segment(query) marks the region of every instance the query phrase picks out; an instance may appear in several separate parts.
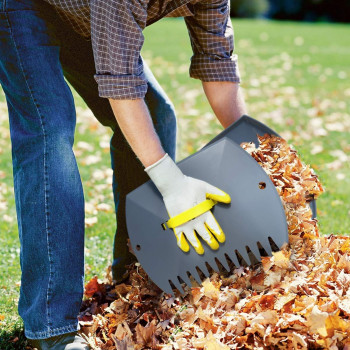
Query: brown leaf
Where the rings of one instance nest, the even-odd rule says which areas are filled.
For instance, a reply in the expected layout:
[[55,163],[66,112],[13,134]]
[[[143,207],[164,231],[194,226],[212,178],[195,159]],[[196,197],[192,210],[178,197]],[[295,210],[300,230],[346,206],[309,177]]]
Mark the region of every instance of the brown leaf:
[[327,337],[326,320],[328,317],[328,313],[326,312],[321,312],[316,305],[315,305],[307,319],[308,325],[310,327],[310,331],[314,333],[317,333],[323,337]]
[[329,315],[325,321],[325,325],[328,333],[328,336],[331,337],[333,336],[335,331],[339,331],[343,332],[349,329],[350,323],[346,321],[337,315]]
[[202,283],[204,294],[205,296],[210,298],[214,300],[217,300],[219,296],[220,292],[219,287],[220,289],[220,286],[216,286],[211,282],[209,278],[206,278]]
[[132,341],[130,337],[127,337],[121,340],[117,339],[112,335],[112,338],[115,344],[116,348],[116,350],[133,350],[135,349],[135,345]]
[[230,348],[222,343],[216,339],[214,337],[212,333],[213,332],[209,332],[204,343],[204,350],[229,350]]
[[85,290],[84,295],[89,298],[90,297],[94,295],[95,293],[104,291],[104,286],[98,282],[98,278],[99,277],[95,276],[85,285]]
[[157,341],[155,337],[155,333],[157,328],[153,322],[151,322],[151,323],[144,327],[139,324],[138,323],[135,329],[136,334],[137,344],[144,346],[153,347],[157,344]]

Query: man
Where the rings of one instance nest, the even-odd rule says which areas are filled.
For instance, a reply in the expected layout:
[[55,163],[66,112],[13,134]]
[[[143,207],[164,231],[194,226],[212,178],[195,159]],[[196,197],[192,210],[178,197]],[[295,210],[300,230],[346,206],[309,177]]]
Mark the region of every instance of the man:
[[[194,53],[191,66],[191,76],[202,79],[205,92],[216,115],[225,128],[244,113],[244,105],[238,86],[239,79],[235,60],[227,0],[207,1],[164,0],[160,1],[115,1],[50,0],[50,5],[41,0],[0,0],[0,81],[5,92],[9,108],[16,202],[21,248],[22,279],[19,312],[24,322],[26,335],[38,349],[88,349],[76,332],[78,328],[77,317],[83,290],[84,206],[80,180],[72,150],[75,122],[75,113],[71,94],[63,79],[63,74],[83,98],[99,120],[114,130],[111,145],[112,164],[114,168],[114,192],[117,209],[118,232],[115,237],[113,275],[116,280],[121,278],[126,264],[132,260],[126,248],[125,195],[147,179],[142,166],[130,149],[129,144],[162,194],[170,216],[176,216],[209,197],[226,202],[230,200],[226,194],[201,181],[183,176],[173,161],[175,144],[175,125],[173,109],[166,96],[142,61],[140,54],[143,41],[142,29],[167,15],[184,15],[188,27]],[[215,250],[224,239],[224,235],[209,211],[174,230],[180,249],[189,250],[188,240],[200,255],[204,251],[195,231]],[[100,96],[109,99],[115,118],[106,99],[99,99],[93,77],[94,71]],[[91,44],[82,37],[90,38],[90,19],[95,68],[93,63]]]

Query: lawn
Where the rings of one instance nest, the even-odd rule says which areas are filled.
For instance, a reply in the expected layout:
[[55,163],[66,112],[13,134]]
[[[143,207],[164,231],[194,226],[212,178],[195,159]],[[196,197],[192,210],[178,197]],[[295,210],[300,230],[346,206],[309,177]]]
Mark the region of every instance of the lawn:
[[[235,49],[239,59],[243,88],[250,115],[272,127],[292,144],[305,162],[311,164],[316,171],[326,189],[326,193],[318,200],[318,216],[322,234],[350,234],[350,136],[350,84],[350,48],[347,41],[350,36],[350,26],[331,24],[312,24],[242,20],[233,20],[236,40]],[[199,81],[188,78],[189,59],[192,53],[184,22],[176,19],[163,21],[145,30],[145,43],[143,54],[161,84],[174,103],[179,119],[178,160],[197,150],[221,130],[203,95]],[[81,171],[86,200],[86,280],[95,275],[102,276],[111,259],[112,245],[115,226],[108,145],[110,131],[98,125],[80,98],[75,93],[78,116],[75,150]],[[0,350],[23,349],[22,323],[17,313],[17,306],[20,282],[19,247],[13,191],[10,144],[6,105],[1,95],[0,110],[0,331]],[[20,339],[14,342],[9,342],[16,337]]]

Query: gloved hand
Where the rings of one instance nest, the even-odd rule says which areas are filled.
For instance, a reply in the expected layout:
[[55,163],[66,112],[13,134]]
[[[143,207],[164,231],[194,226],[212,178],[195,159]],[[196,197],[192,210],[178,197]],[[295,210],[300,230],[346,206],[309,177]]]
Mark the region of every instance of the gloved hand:
[[[190,248],[188,243],[185,238],[186,237],[198,254],[204,254],[204,249],[196,234],[200,235],[207,243],[211,248],[215,250],[219,248],[218,242],[223,243],[225,240],[225,235],[209,209],[217,202],[230,203],[231,200],[228,194],[209,184],[203,181],[190,177],[184,175],[172,159],[166,154],[163,158],[145,169],[149,176],[156,186],[162,195],[166,208],[171,219],[168,222],[176,221],[185,222],[180,225],[173,228],[177,241],[178,246],[184,251],[188,252]],[[203,205],[198,205],[204,201],[204,208],[207,204],[207,209],[203,209]],[[194,210],[203,214],[199,215],[193,214]],[[187,220],[181,220],[186,216]],[[189,219],[196,216],[193,220]],[[178,215],[183,213],[186,215]]]

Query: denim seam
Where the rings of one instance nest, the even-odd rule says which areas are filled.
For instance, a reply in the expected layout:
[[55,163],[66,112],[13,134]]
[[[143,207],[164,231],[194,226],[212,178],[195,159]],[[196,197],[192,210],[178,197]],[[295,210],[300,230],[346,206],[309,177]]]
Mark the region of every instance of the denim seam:
[[167,116],[166,117],[165,119],[166,127],[166,132],[168,135],[169,127],[168,119],[173,118],[175,119],[175,153],[174,157],[175,159],[173,159],[175,162],[176,157],[176,151],[177,141],[176,143],[177,137],[176,138],[177,132],[177,121],[175,109],[174,105],[173,105],[169,99],[164,99],[166,100],[162,103],[163,107],[163,115]]
[[62,327],[51,329],[49,331],[39,332],[35,332],[25,329],[25,336],[30,339],[37,339],[48,338],[53,336],[57,336],[69,332],[74,332],[80,329],[79,324],[75,323],[70,325]]
[[169,128],[169,123],[167,121],[169,119],[175,117],[176,120],[175,111],[175,109],[173,105],[170,101],[165,101],[163,104],[163,114],[167,115],[166,116],[166,131],[168,132]]
[[52,258],[50,252],[50,229],[48,221],[49,221],[48,200],[49,193],[48,188],[48,176],[46,160],[47,154],[47,144],[45,128],[43,117],[40,112],[27,78],[22,62],[20,54],[16,42],[12,29],[8,18],[9,25],[9,29],[11,34],[11,39],[13,43],[18,59],[20,68],[25,79],[26,85],[33,103],[38,114],[43,134],[44,144],[44,155],[43,159],[44,165],[44,189],[45,211],[45,224],[47,236],[47,242],[49,265],[49,278],[47,290],[47,296],[46,300],[47,310],[47,325],[48,333],[50,333],[50,325],[51,327],[50,318],[49,295],[51,290],[50,289],[52,274]]

